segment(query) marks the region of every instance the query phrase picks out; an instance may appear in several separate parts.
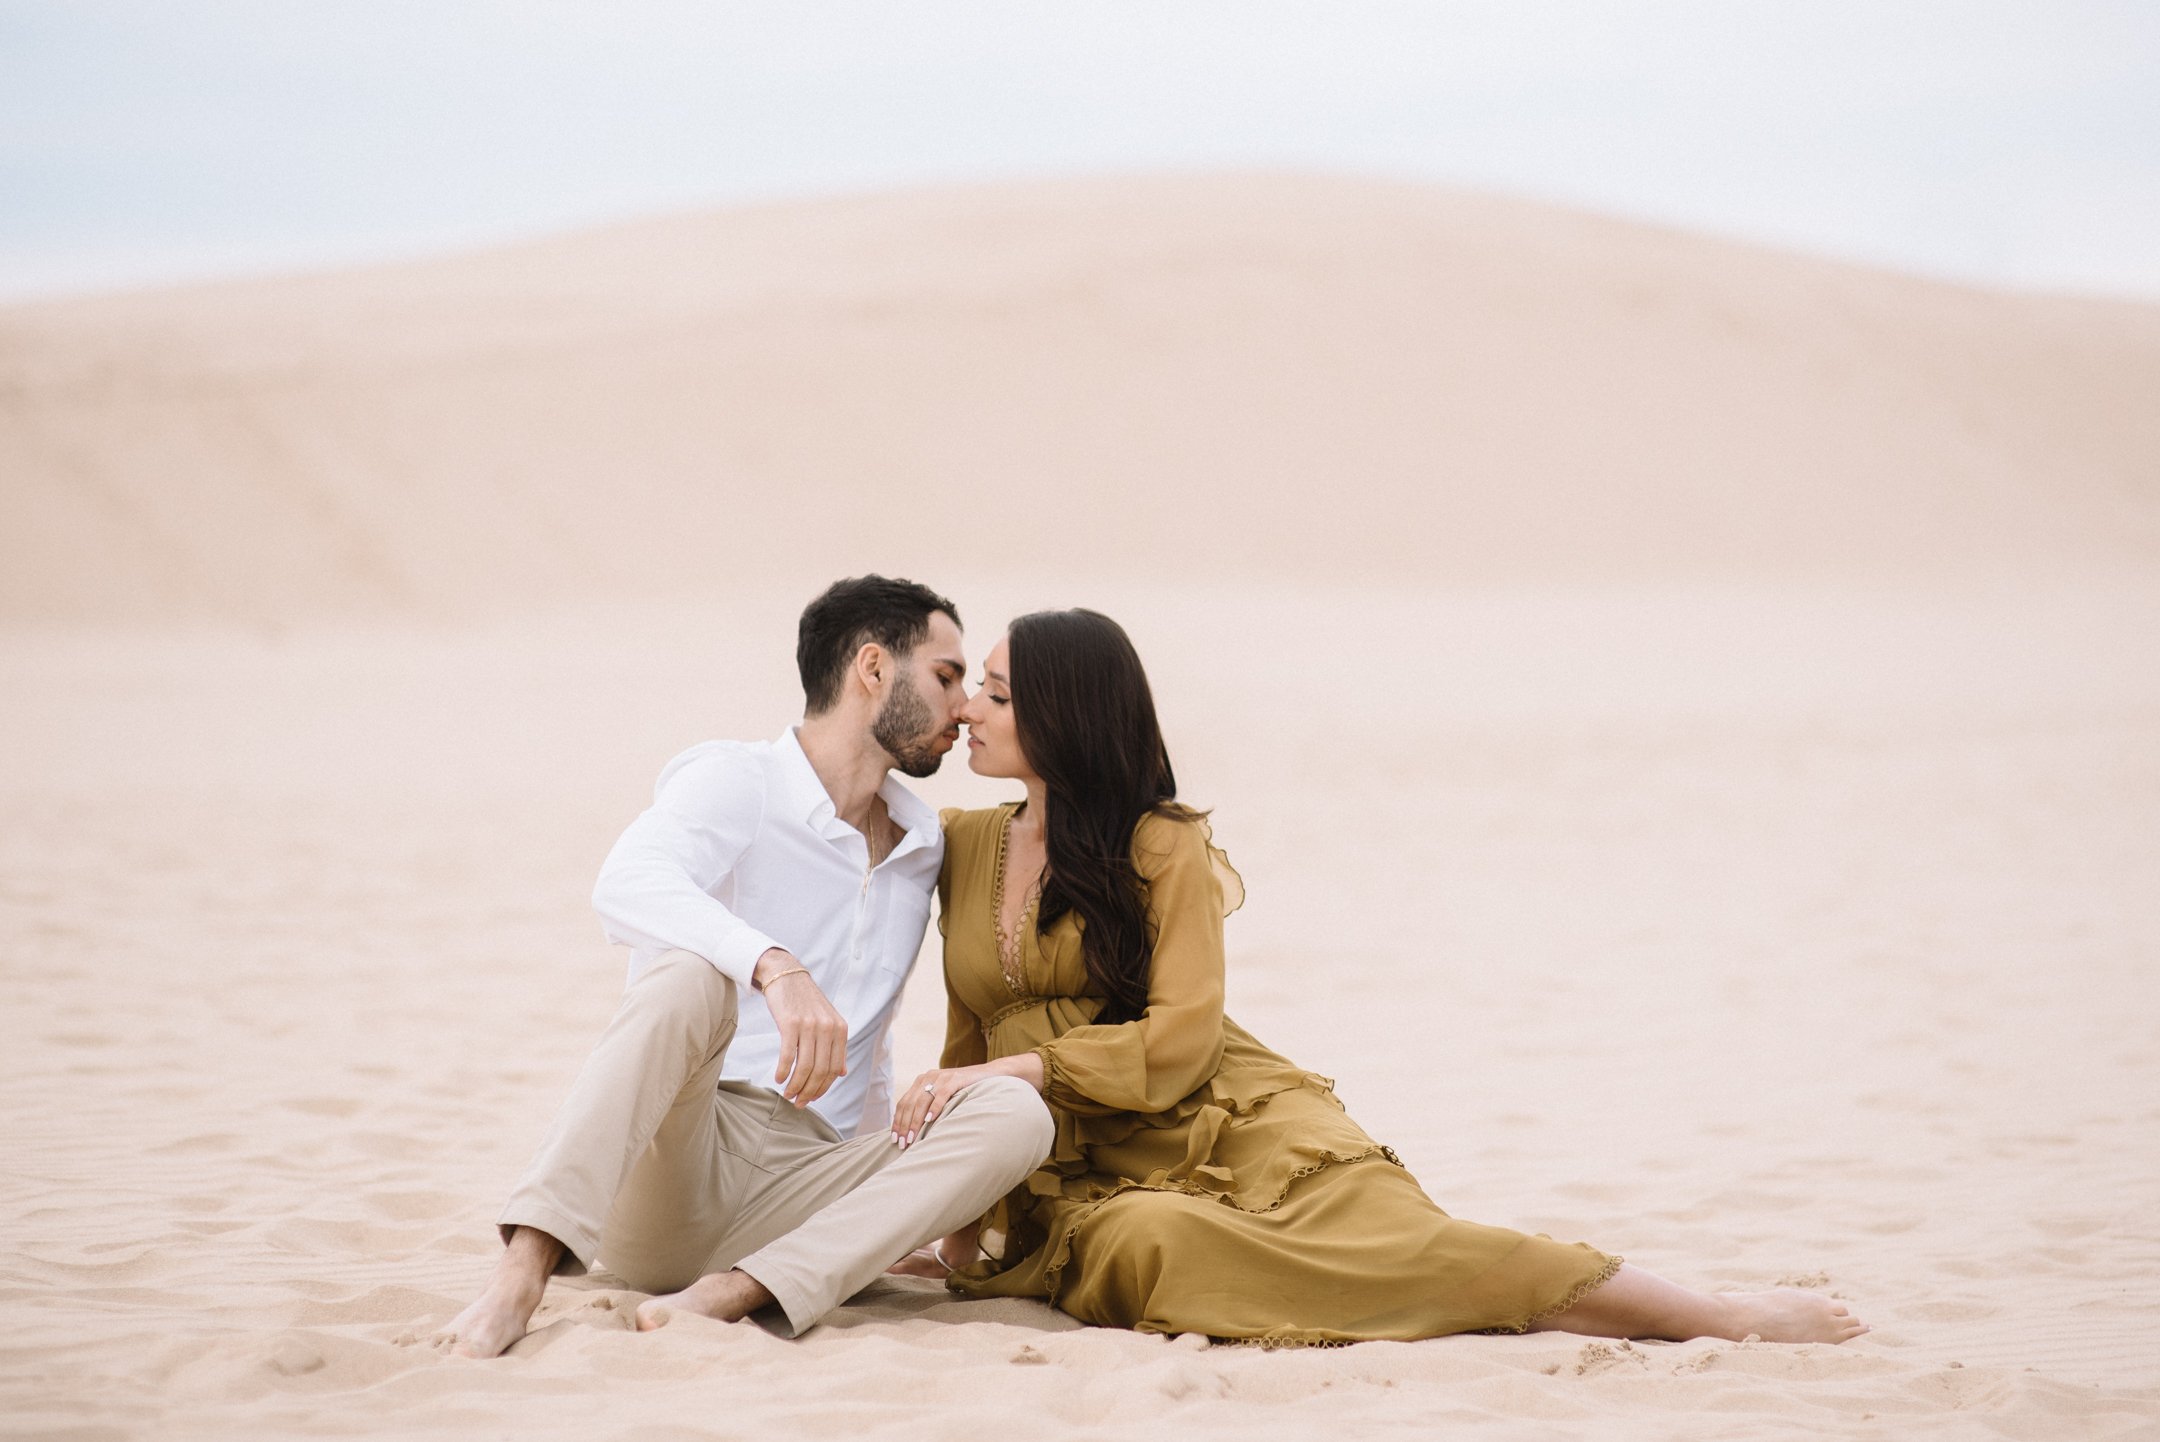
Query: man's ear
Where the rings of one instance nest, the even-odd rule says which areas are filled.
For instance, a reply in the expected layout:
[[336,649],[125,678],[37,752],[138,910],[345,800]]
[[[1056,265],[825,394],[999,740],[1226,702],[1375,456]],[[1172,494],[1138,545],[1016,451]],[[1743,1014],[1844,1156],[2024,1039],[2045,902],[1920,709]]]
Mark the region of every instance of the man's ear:
[[853,669],[855,677],[864,688],[874,694],[891,675],[891,655],[877,642],[868,642],[859,648],[854,659]]

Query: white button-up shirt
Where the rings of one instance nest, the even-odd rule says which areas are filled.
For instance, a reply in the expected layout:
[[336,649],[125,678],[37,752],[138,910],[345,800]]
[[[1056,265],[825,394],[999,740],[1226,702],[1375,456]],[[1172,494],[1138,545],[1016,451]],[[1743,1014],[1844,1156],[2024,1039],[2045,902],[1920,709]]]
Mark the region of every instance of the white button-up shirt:
[[844,1137],[888,1127],[892,1113],[891,1020],[924,936],[944,848],[937,814],[889,775],[879,793],[905,837],[873,871],[864,836],[842,821],[792,729],[771,743],[707,742],[669,761],[656,783],[654,804],[631,824],[607,856],[593,898],[609,940],[631,946],[630,981],[665,950],[680,949],[702,956],[738,984],[739,1023],[721,1075],[773,1089],[780,1042],[772,1017],[750,981],[757,958],[776,945],[797,958],[848,1024],[847,1072],[813,1107]]

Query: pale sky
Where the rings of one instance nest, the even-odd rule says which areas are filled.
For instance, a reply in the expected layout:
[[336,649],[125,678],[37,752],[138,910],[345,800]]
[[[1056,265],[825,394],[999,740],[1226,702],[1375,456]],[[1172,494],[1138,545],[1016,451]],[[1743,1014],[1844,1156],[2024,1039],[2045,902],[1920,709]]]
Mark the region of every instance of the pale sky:
[[725,4],[723,0],[163,0],[0,0],[0,299],[408,256],[654,213],[753,201],[1010,177],[1222,168],[1320,170],[1472,185],[1961,280],[2160,299],[2160,3],[2099,0],[1481,0],[1477,3],[1235,0]]

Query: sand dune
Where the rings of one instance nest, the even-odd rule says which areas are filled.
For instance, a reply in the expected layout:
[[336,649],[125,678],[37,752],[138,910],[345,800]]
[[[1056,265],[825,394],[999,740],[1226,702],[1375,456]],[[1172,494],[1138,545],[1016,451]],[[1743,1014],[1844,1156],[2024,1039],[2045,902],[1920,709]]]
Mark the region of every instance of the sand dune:
[[1308,178],[1069,183],[854,200],[663,221],[433,264],[0,310],[0,620],[63,621],[179,616],[260,622],[348,614],[459,615],[602,597],[721,594],[739,581],[962,553],[987,572],[1026,574],[1046,546],[1083,573],[1386,578],[1410,584],[1982,567],[2021,578],[2160,557],[2160,309],[1982,294],[1539,207],[1423,188]]
[[[1049,185],[921,194],[659,222],[429,265],[0,310],[0,1434],[79,1438],[286,1436],[1252,1436],[2141,1438],[2160,1429],[2160,1052],[2153,1047],[2160,890],[2160,320],[2151,308],[1987,295],[1503,201],[1347,181],[1222,179]],[[593,869],[668,754],[707,735],[771,735],[793,715],[792,613],[825,578],[870,564],[931,579],[960,599],[977,655],[1019,609],[1086,601],[1125,619],[1152,665],[1181,778],[1247,876],[1252,898],[1230,925],[1232,1014],[1319,1071],[1454,1213],[1589,1240],[1700,1286],[1808,1285],[1844,1295],[1877,1330],[1843,1349],[1471,1337],[1280,1355],[1080,1328],[1038,1305],[966,1306],[918,1284],[883,1284],[798,1343],[719,1325],[628,1331],[630,1292],[604,1272],[554,1291],[534,1335],[498,1364],[460,1364],[419,1344],[471,1291],[493,1248],[490,1217],[616,997],[621,973],[584,904]],[[942,1025],[934,945],[903,1006],[900,1064],[927,1065]],[[939,804],[982,804],[1003,791],[955,770],[925,784]]]

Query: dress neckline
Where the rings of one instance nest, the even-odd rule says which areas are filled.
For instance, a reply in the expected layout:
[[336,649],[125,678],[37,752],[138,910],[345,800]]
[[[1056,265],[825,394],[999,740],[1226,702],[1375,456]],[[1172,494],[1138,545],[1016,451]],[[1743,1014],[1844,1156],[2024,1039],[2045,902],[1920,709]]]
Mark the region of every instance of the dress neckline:
[[1023,803],[1006,803],[997,832],[991,903],[992,932],[1000,971],[1008,987],[1017,998],[1030,996],[1025,973],[1025,940],[1031,929],[1041,894],[1040,875],[1032,883],[1014,932],[1008,937],[1003,918],[1006,881],[1009,864],[1009,840],[1012,823]]

